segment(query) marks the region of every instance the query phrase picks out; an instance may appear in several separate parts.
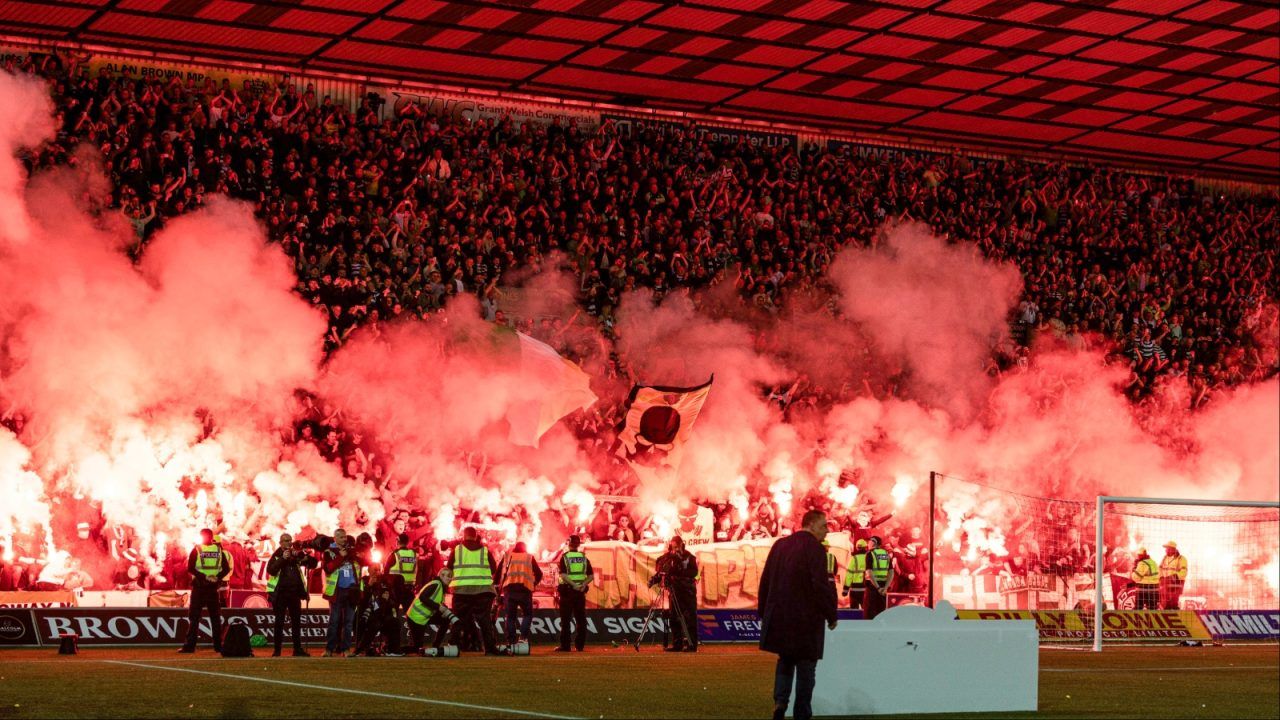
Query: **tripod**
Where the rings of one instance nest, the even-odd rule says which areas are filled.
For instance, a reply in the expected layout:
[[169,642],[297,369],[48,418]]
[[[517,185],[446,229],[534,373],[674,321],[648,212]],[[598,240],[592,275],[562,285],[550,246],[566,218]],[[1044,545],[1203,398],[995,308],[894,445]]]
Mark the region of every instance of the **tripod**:
[[[636,639],[631,643],[637,653],[644,637],[647,632],[654,617],[661,608],[661,603],[664,595],[668,601],[668,609],[677,619],[687,641],[691,636],[675,593],[671,592],[665,581],[660,584],[658,594],[651,605]],[[670,634],[669,622],[665,633]]]

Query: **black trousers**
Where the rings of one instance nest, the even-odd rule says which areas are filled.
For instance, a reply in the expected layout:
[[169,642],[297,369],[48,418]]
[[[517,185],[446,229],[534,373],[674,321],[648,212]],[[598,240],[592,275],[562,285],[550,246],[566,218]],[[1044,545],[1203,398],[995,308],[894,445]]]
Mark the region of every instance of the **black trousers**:
[[570,650],[570,620],[574,623],[573,644],[580,652],[584,649],[587,629],[586,622],[586,594],[566,585],[560,585],[558,589],[560,626],[559,645],[563,650]]
[[303,650],[300,619],[301,599],[296,597],[285,601],[273,594],[272,603],[274,611],[274,648],[277,653],[281,651],[283,639],[283,627],[286,614],[289,616],[294,652]]
[[696,590],[683,589],[679,590],[670,589],[668,593],[669,603],[665,616],[671,639],[671,647],[679,649],[688,648],[696,650],[697,646]]
[[[509,585],[504,589],[505,599],[505,633],[508,644],[516,643],[517,631],[527,640],[530,636],[533,607],[533,592],[523,585]],[[517,626],[517,612],[521,615],[521,624]]]
[[430,628],[434,629],[434,638],[432,647],[439,648],[445,643],[449,626],[438,613],[427,619],[425,626],[412,621],[409,622],[410,638],[411,643],[410,650],[416,652],[422,649],[426,631]]
[[461,636],[470,628],[477,627],[486,653],[497,653],[496,632],[491,613],[495,594],[486,592],[481,594],[453,594],[453,611],[457,616],[459,621],[455,627],[454,643],[462,647]]
[[863,619],[868,620],[873,619],[886,609],[887,597],[877,590],[874,584],[869,581],[864,581],[863,600],[862,606],[863,612]]
[[184,648],[192,649],[196,648],[199,632],[199,622],[202,612],[207,609],[210,619],[213,649],[220,652],[222,647],[220,610],[221,606],[220,596],[216,587],[201,585],[193,589],[189,597],[189,627]]
[[393,574],[388,576],[393,597],[397,604],[402,614],[407,612],[415,598],[414,587],[412,582],[406,582],[402,576]]
[[385,648],[387,652],[398,653],[400,646],[400,617],[392,612],[385,614],[372,614],[362,623],[362,632],[357,644],[357,653],[372,651],[379,635],[385,636],[386,642]]
[[861,609],[863,606],[863,600],[865,592],[860,586],[855,588],[851,588],[849,595],[849,607],[852,609]]

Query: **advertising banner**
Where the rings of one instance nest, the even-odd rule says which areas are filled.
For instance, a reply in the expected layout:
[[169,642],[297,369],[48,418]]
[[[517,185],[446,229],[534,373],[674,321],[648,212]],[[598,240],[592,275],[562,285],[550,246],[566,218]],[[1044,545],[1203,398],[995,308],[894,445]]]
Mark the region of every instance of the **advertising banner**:
[[602,114],[600,118],[601,122],[612,120],[621,136],[630,137],[645,130],[652,131],[663,137],[680,132],[687,134],[692,133],[697,140],[713,143],[723,142],[734,145],[742,141],[753,147],[778,148],[796,148],[798,141],[798,135],[791,133],[782,133],[754,130],[746,128],[713,126],[650,118],[640,118],[622,115]]
[[[152,608],[70,608],[66,609],[39,609],[33,611],[40,644],[56,644],[61,633],[67,632],[76,633],[79,646],[130,644],[181,644],[186,638],[188,622],[186,609]],[[237,610],[224,610],[221,616],[223,624],[247,624],[252,634],[261,633],[269,639],[274,637],[272,612]],[[328,613],[306,610],[301,613],[302,633],[309,643],[323,642],[327,633]],[[202,618],[199,627],[199,641],[204,644],[212,639],[208,616]]]
[[[1211,639],[1211,635],[1194,611],[1105,611],[1102,616],[1104,639],[1158,640],[1171,639]],[[960,620],[1009,619],[1030,619],[1036,622],[1041,640],[1090,640],[1093,636],[1093,615],[1091,611],[1059,610],[957,610]]]
[[90,77],[98,77],[103,69],[112,77],[128,76],[135,79],[169,81],[176,77],[184,83],[191,82],[199,86],[209,77],[220,87],[223,80],[228,80],[232,88],[237,91],[248,90],[258,94],[269,93],[273,90],[277,78],[273,74],[262,72],[250,72],[242,70],[148,60],[107,55],[93,55],[88,64]]
[[25,608],[72,607],[77,606],[76,595],[71,591],[60,590],[58,591],[22,591],[0,592],[0,609]]
[[[138,645],[180,645],[185,639],[188,627],[187,610],[178,608],[79,608],[0,611],[0,645],[56,645],[62,633],[76,633],[79,646]],[[635,638],[643,626],[647,610],[608,610],[587,612],[587,642],[624,644]],[[240,609],[223,609],[222,624],[247,624],[252,634],[262,633],[269,641],[274,639],[274,616],[272,612]],[[535,610],[531,625],[531,639],[536,643],[557,642],[560,629],[559,611],[552,609]],[[302,633],[308,644],[322,644],[327,636],[328,612],[304,609],[301,615]],[[665,629],[662,613],[657,613],[648,630],[654,640],[660,642]],[[211,642],[209,618],[202,617],[199,627],[200,643]],[[505,619],[499,616],[496,623],[500,639],[505,636]]]
[[0,646],[10,646],[33,645],[38,644],[32,613],[30,610],[0,610]]
[[1215,639],[1268,639],[1275,640],[1280,637],[1280,611],[1243,610],[1237,611],[1202,610],[1197,613],[1202,624]]
[[469,122],[479,119],[499,120],[509,116],[514,123],[533,122],[541,124],[550,124],[557,119],[564,125],[568,125],[570,120],[574,120],[580,128],[587,129],[595,128],[599,123],[599,114],[590,110],[548,104],[524,103],[443,93],[419,93],[387,88],[370,87],[371,91],[384,95],[391,110],[397,115],[406,104],[417,102],[426,113],[449,117],[456,121]]
[[[710,609],[697,611],[699,640],[703,642],[759,642],[761,634],[761,620],[755,610],[737,610]],[[859,620],[863,617],[860,609],[838,609],[838,615],[841,621],[850,620]]]

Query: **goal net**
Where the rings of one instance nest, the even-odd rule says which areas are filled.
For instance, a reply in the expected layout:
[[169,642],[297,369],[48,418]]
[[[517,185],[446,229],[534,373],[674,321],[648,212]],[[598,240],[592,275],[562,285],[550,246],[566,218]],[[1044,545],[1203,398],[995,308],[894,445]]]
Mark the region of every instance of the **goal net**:
[[[1043,643],[1085,646],[1102,641],[1208,639],[1206,629],[1219,611],[1275,611],[1280,605],[1276,587],[1280,584],[1280,509],[1277,504],[1165,500],[1145,498],[1107,498],[1102,503],[1038,497],[940,473],[931,474],[933,513],[931,590],[933,600],[947,600],[967,619],[1008,617],[1036,619]],[[1134,581],[1139,549],[1147,549],[1153,578]],[[1170,556],[1165,544],[1173,544],[1187,565],[1183,574]],[[1160,579],[1162,561],[1166,578]]]
[[1104,640],[1128,639],[1130,628],[1103,616],[1104,610],[1223,611],[1276,610],[1280,605],[1280,505],[1274,502],[1216,501],[1099,496],[1095,505],[1095,545],[1101,548],[1094,561],[1095,591],[1092,629],[1095,649],[1100,649]]

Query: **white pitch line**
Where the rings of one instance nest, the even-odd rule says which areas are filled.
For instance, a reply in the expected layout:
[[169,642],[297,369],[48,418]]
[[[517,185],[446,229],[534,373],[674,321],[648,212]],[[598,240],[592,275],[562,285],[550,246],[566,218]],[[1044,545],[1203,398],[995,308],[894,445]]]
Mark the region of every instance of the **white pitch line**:
[[1094,673],[1123,671],[1124,672],[1170,672],[1193,671],[1232,670],[1278,670],[1280,666],[1270,665],[1266,666],[1221,666],[1199,667],[1192,666],[1184,667],[1138,668],[1118,668],[1114,667],[1102,668],[1041,668],[1041,672],[1052,673]]
[[307,689],[359,695],[475,710],[487,712],[517,715],[558,720],[579,720],[571,716],[557,715],[553,714],[432,699],[414,696],[408,696],[295,682],[251,676],[174,667],[160,666],[126,661],[104,660],[99,662],[158,670],[189,673],[295,687]]

